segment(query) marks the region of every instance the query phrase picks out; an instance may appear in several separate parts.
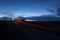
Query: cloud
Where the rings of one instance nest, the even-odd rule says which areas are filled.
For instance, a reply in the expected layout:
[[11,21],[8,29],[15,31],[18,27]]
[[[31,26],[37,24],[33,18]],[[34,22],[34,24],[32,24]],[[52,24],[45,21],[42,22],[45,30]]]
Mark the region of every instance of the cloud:
[[3,11],[0,11],[0,16],[3,15],[1,16],[5,15],[7,17],[13,17],[15,15],[11,12],[13,11],[8,10],[10,11],[6,10],[8,11],[5,10],[1,10]]

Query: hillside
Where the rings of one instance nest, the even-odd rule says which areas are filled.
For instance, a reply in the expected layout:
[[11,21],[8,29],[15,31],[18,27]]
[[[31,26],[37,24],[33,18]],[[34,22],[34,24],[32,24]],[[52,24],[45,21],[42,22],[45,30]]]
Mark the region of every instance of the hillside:
[[60,17],[50,16],[38,16],[34,17],[27,17],[26,19],[32,20],[41,21],[60,21]]
[[[0,37],[2,40],[25,40],[26,39],[26,40],[55,40],[55,39],[57,40],[60,39],[60,35],[59,32],[57,33],[56,32],[52,32],[47,30],[42,30],[42,29],[35,28],[34,26],[29,26],[25,24],[22,24],[22,23],[15,23],[11,21],[0,21],[0,30],[1,30]],[[42,21],[41,23],[39,22],[41,26],[41,23],[44,24]],[[54,24],[51,21],[52,25]],[[38,22],[35,22],[35,23],[38,23]],[[48,24],[45,24],[48,25]],[[45,23],[47,23],[45,22]],[[30,22],[29,22],[30,23]],[[48,38],[48,39],[47,38]]]

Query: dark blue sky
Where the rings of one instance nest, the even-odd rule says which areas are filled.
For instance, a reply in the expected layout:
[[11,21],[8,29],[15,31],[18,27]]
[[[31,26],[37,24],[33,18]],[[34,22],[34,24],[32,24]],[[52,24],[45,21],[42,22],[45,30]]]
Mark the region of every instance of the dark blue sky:
[[50,12],[46,10],[48,9],[52,9],[55,10],[57,8],[57,4],[59,4],[60,0],[0,0],[0,17],[4,16],[8,16],[15,17],[22,15],[20,16],[24,15],[25,17],[32,16],[36,16],[49,15],[56,15]]

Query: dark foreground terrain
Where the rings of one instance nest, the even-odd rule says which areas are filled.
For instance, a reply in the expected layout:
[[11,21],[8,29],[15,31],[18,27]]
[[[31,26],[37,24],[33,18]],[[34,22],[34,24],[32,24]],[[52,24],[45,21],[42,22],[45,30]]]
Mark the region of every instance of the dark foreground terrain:
[[[46,31],[47,30],[43,30],[36,28],[32,27],[34,26],[30,26],[23,24],[19,23],[15,23],[11,21],[7,22],[9,21],[0,21],[0,39],[7,40],[60,40],[60,35],[58,31],[58,33],[49,31],[48,30]],[[59,24],[60,23],[56,22],[52,22],[54,23],[48,22],[34,22],[36,23],[32,22],[27,22],[29,23],[33,23],[38,25],[42,25],[46,27],[50,27],[48,28],[52,27],[50,28],[55,28],[58,27],[56,28],[60,29],[60,27],[56,26]],[[58,23],[57,25],[56,23],[57,23]],[[53,26],[55,25],[55,27]]]

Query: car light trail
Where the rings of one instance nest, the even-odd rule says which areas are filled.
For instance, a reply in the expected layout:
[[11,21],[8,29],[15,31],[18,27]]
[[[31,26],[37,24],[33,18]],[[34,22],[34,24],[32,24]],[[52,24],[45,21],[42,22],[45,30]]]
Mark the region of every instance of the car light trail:
[[19,20],[16,20],[16,22],[28,25],[29,26],[33,26],[33,27],[45,30],[57,32],[60,32],[60,31],[54,28],[50,28],[42,26],[29,23]]

